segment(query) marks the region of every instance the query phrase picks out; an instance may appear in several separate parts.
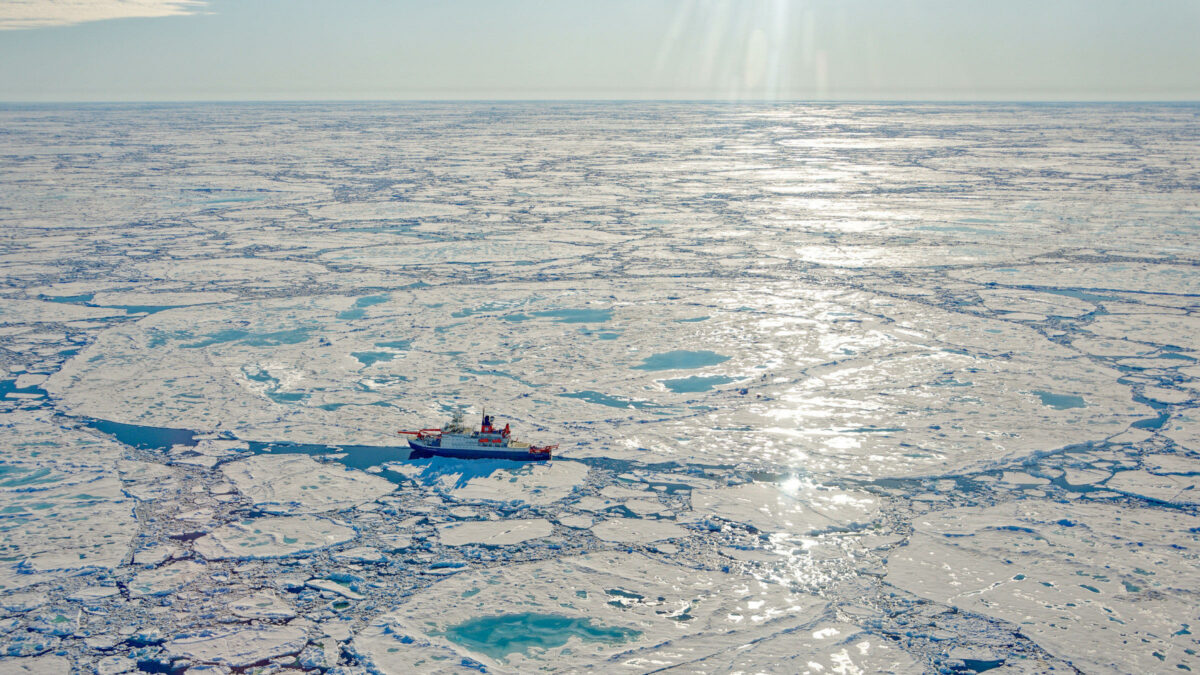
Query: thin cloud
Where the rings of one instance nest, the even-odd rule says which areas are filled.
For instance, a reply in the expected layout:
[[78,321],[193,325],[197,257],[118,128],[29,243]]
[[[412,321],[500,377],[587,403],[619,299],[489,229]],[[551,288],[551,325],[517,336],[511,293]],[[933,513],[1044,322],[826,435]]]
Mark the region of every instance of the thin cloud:
[[194,14],[205,6],[207,0],[1,0],[0,5],[0,30],[16,30],[68,25],[96,21],[125,18],[147,18]]

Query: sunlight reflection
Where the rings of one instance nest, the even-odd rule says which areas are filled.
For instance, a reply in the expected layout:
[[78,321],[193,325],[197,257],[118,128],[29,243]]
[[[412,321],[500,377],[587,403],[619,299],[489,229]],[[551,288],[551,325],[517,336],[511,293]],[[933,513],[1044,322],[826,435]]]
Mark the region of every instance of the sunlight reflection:
[[[790,0],[693,0],[681,4],[663,38],[655,61],[655,75],[661,89],[677,94],[693,91],[722,91],[727,99],[777,100],[784,95],[791,59],[787,58],[789,46]],[[812,65],[817,81],[824,66],[819,57]]]

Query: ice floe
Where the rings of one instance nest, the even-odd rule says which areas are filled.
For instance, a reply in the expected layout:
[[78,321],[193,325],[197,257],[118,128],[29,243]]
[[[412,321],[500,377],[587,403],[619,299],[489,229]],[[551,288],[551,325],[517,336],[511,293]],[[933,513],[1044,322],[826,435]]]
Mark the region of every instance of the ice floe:
[[443,544],[450,546],[462,546],[474,544],[488,546],[501,546],[517,544],[528,540],[546,537],[552,533],[553,527],[548,520],[538,518],[534,519],[491,521],[468,521],[442,524],[437,527],[439,539]]
[[692,505],[695,514],[751,526],[764,532],[782,532],[805,534],[834,529],[844,529],[868,524],[878,517],[879,500],[868,493],[822,488],[793,481],[784,484],[764,483],[749,483],[732,487],[699,489],[692,492]]
[[229,611],[239,617],[250,619],[284,620],[294,618],[296,614],[295,610],[276,595],[270,592],[261,592],[246,597],[234,600],[229,603]]
[[256,506],[266,512],[281,514],[316,513],[344,510],[373,500],[392,491],[395,486],[387,480],[334,463],[318,462],[306,455],[263,454],[222,465],[221,471],[237,488],[239,492],[251,499]]
[[205,570],[204,565],[191,561],[182,561],[165,566],[139,572],[128,582],[127,586],[130,597],[163,596],[173,592],[197,578]]
[[234,628],[220,627],[195,632],[190,635],[178,637],[164,644],[164,649],[173,656],[184,658],[201,663],[213,663],[236,668],[241,668],[267,661],[272,657],[299,652],[307,643],[306,632],[298,628],[265,626],[250,628]]
[[651,520],[624,518],[610,518],[594,525],[589,529],[597,538],[605,541],[625,543],[646,543],[685,537],[691,534],[688,530],[670,521]]
[[1095,504],[1064,504],[1029,500],[987,508],[960,508],[919,517],[912,523],[915,532],[906,545],[888,555],[887,582],[932,600],[1015,623],[1036,643],[1083,670],[1098,672],[1153,672],[1165,667],[1191,669],[1200,663],[1193,655],[1200,645],[1188,628],[1192,602],[1190,589],[1200,582],[1200,571],[1188,561],[1200,546],[1196,533],[1200,519],[1183,513]]
[[[627,661],[633,669],[686,664],[737,646],[721,637],[737,633],[743,644],[794,631],[799,626],[813,622],[823,613],[824,603],[817,598],[790,593],[785,588],[715,572],[688,570],[633,554],[608,553],[460,573],[438,584],[432,591],[407,601],[374,621],[353,639],[353,650],[371,667],[390,673],[436,671],[447,658],[484,664],[490,669],[521,672],[545,668],[559,669],[610,668]],[[542,623],[559,629],[549,633],[537,629]]]
[[315,516],[303,515],[258,518],[227,524],[197,539],[193,546],[197,553],[210,560],[270,558],[296,555],[315,551],[347,542],[355,538],[356,534],[352,528],[332,520]]

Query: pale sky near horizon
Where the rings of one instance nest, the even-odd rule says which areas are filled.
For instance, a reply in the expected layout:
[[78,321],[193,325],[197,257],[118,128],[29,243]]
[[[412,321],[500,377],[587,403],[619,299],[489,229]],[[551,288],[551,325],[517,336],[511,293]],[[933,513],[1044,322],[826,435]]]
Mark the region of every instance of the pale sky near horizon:
[[439,99],[965,100],[1200,100],[1200,0],[626,0],[21,0],[0,1],[0,101],[342,100]]

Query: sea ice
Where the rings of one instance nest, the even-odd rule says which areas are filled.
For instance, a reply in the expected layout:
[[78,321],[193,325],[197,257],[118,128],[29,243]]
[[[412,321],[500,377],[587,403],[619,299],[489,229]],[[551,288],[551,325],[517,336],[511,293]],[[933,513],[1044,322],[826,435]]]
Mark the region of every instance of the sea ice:
[[[642,658],[660,668],[684,664],[745,644],[796,631],[797,627],[814,622],[824,611],[825,603],[817,598],[789,592],[786,588],[734,575],[676,567],[637,554],[604,553],[464,572],[438,583],[435,587],[406,601],[374,621],[353,639],[353,649],[368,666],[385,673],[436,672],[448,658],[484,663],[490,670],[524,672],[546,668],[558,670],[609,669],[629,659]],[[497,632],[473,650],[450,639],[452,628],[482,617],[498,617],[517,612],[538,616],[588,619],[597,631],[611,631],[611,637],[590,640],[573,637],[538,646],[535,640],[506,647],[501,641],[515,636]]]
[[204,565],[190,561],[182,561],[165,566],[139,572],[126,584],[130,597],[163,596],[173,592],[197,578],[205,569]]
[[[0,652],[0,671],[255,670],[501,671],[968,672],[1152,672],[1196,669],[1195,461],[1200,447],[1194,157],[1195,113],[1186,106],[699,105],[454,105],[8,107],[0,110],[5,146],[0,171],[16,189],[0,190],[5,297],[0,299]],[[561,445],[549,464],[413,459],[396,430],[440,425],[457,408],[486,406],[527,442]],[[399,485],[385,485],[363,468],[376,466]]]
[[356,534],[353,529],[335,521],[308,515],[297,516],[257,518],[225,525],[196,540],[194,546],[195,552],[210,560],[271,558],[298,555],[341,544],[354,539]]
[[548,520],[536,518],[532,519],[492,521],[471,521],[447,523],[437,526],[438,536],[443,544],[456,547],[474,544],[488,546],[509,546],[533,539],[548,537],[554,529]]
[[387,480],[334,463],[318,462],[306,455],[294,454],[264,454],[222,465],[221,470],[230,481],[259,508],[268,513],[287,514],[316,513],[344,510],[373,500],[392,491],[395,486]]
[[253,595],[231,601],[228,606],[230,612],[239,617],[251,619],[284,620],[294,618],[296,614],[295,610],[273,593],[264,591]]
[[195,662],[220,664],[234,668],[242,668],[266,661],[272,657],[299,652],[307,643],[306,633],[298,628],[288,627],[261,626],[244,628],[213,628],[195,632],[190,635],[178,637],[164,644],[164,649],[174,657],[190,659]]
[[1157,475],[1142,471],[1123,471],[1117,473],[1104,484],[1107,489],[1163,502],[1180,505],[1200,505],[1200,475]]
[[833,529],[844,529],[868,524],[878,517],[879,504],[877,499],[866,493],[823,488],[797,482],[793,484],[751,483],[730,487],[693,490],[692,505],[695,514],[748,525],[764,532],[785,532],[797,534],[806,534]]
[[604,541],[627,543],[646,543],[685,537],[692,533],[671,521],[622,518],[611,518],[597,523],[590,528],[593,535]]
[[961,508],[918,517],[907,546],[891,551],[887,564],[887,582],[931,600],[1019,624],[1022,631],[1043,648],[1084,670],[1099,672],[1154,672],[1166,667],[1200,668],[1200,660],[1193,656],[1200,644],[1187,628],[1193,604],[1190,589],[1200,582],[1200,570],[1187,562],[1200,548],[1200,519],[1182,513],[1078,502],[1069,504],[1025,500],[999,506]]
[[[589,468],[583,463],[564,460],[556,460],[552,462],[535,463],[513,466],[500,466],[483,475],[466,476],[446,469],[438,478],[438,484],[448,495],[458,501],[477,502],[522,503],[532,505],[547,505],[566,497],[585,480]],[[464,465],[463,469],[470,469],[469,465]]]

